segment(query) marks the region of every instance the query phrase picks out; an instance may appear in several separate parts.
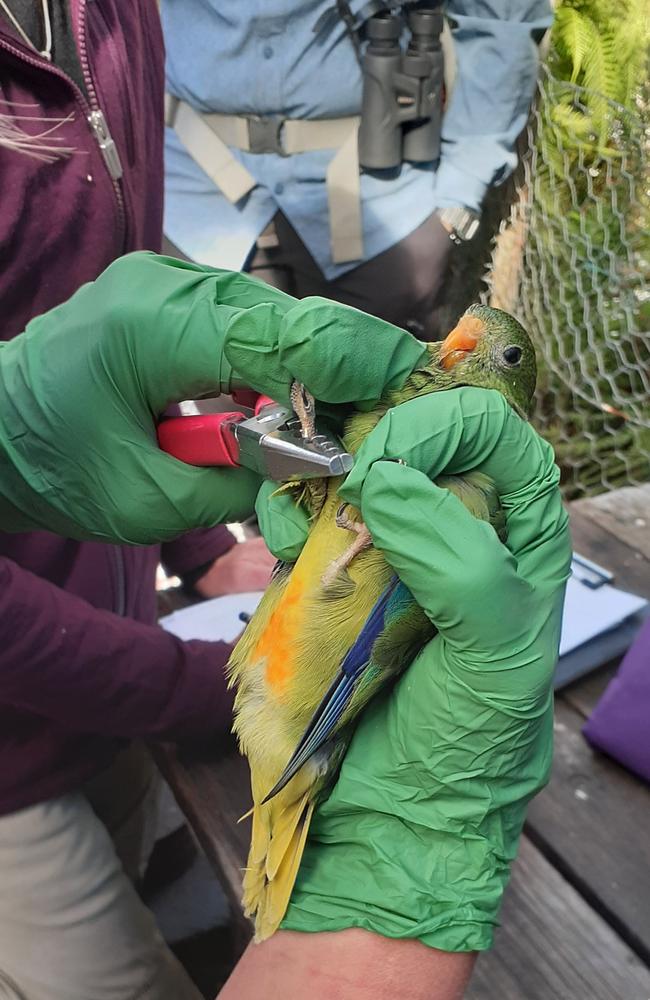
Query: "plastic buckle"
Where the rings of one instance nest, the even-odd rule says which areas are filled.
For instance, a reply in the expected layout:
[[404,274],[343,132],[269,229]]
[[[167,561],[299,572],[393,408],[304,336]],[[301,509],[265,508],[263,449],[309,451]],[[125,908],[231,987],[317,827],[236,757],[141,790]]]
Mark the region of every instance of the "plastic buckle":
[[279,116],[262,117],[258,116],[248,116],[248,127],[249,152],[257,154],[273,153],[284,157],[288,155],[284,149],[282,141],[282,131],[285,119]]

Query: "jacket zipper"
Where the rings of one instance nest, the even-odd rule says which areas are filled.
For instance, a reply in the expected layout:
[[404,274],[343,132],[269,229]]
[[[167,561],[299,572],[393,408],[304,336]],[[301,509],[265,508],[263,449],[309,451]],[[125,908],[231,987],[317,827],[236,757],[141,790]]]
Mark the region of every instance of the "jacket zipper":
[[[119,228],[119,236],[118,245],[121,253],[124,248],[124,240],[126,233],[126,218],[123,194],[119,181],[123,173],[119,152],[110,132],[106,119],[100,107],[91,74],[87,52],[86,27],[86,0],[80,0],[79,6],[78,35],[80,43],[81,66],[85,84],[89,99],[90,110],[87,119],[96,140],[113,185],[118,208]],[[126,616],[126,578],[123,549],[116,546],[111,546],[116,578],[116,596],[115,613],[120,616]]]
[[[103,10],[101,3],[96,0],[87,0],[88,3],[93,3],[97,16],[103,24],[106,35],[106,45],[115,63],[115,71],[123,81],[123,90],[120,89],[119,98],[124,104],[124,108],[128,111],[135,102],[132,97],[128,64],[123,55],[118,40],[111,31],[109,24]],[[135,160],[135,144],[133,118],[132,114],[125,114],[125,152],[129,163],[134,166]],[[126,48],[126,39],[124,41]]]
[[84,14],[87,0],[80,0],[79,11],[79,26],[80,50],[82,70],[89,97],[87,101],[78,86],[70,77],[57,67],[43,59],[36,59],[28,49],[0,38],[0,47],[32,66],[54,73],[71,87],[94,138],[97,143],[112,184],[118,212],[118,254],[123,253],[126,230],[126,215],[123,194],[119,181],[123,172],[118,150],[109,130],[105,117],[99,105],[93,82],[90,73],[87,52]]
[[[123,194],[118,182],[123,173],[118,151],[110,132],[104,115],[99,106],[96,93],[90,73],[86,49],[85,26],[79,23],[82,55],[82,70],[90,101],[87,101],[75,82],[57,67],[33,57],[29,51],[0,38],[0,47],[27,63],[53,73],[64,80],[72,87],[76,100],[80,107],[98,144],[104,162],[113,186],[118,212],[118,238],[119,252],[123,250],[126,227],[126,220]],[[118,546],[112,546],[111,550],[115,570],[116,588],[116,598],[115,613],[121,616],[126,615],[126,577],[123,552]],[[80,19],[82,7],[85,9],[85,0],[81,1],[80,8]]]
[[118,243],[119,253],[123,252],[126,232],[126,217],[123,193],[119,181],[123,173],[122,166],[116,145],[110,133],[106,119],[100,107],[90,71],[87,49],[86,26],[86,0],[80,0],[78,11],[78,33],[82,71],[89,99],[90,110],[87,119],[98,145],[112,183],[118,207],[119,235]]
[[[111,135],[103,112],[99,108],[90,112],[88,119],[113,182],[117,181],[122,177],[123,171],[117,147]],[[119,191],[119,184],[116,189]]]

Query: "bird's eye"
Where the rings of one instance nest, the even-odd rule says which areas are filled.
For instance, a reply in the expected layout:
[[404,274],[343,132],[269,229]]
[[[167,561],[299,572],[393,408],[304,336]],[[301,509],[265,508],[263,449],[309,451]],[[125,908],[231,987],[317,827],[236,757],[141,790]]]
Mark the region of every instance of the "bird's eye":
[[520,362],[522,355],[522,349],[518,346],[508,346],[503,353],[503,357],[506,363],[511,366],[516,366]]

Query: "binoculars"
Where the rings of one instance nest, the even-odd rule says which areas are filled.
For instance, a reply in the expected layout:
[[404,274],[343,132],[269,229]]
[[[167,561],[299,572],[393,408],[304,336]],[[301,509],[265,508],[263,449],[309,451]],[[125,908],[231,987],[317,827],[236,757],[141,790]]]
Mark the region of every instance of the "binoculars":
[[423,164],[439,159],[444,63],[440,40],[444,17],[439,7],[411,11],[407,16],[411,37],[407,50],[403,51],[400,43],[403,26],[402,18],[390,12],[382,12],[370,18],[367,23],[368,44],[363,60],[363,88],[361,120],[359,134],[359,161],[362,167],[371,170],[396,168],[404,161]]

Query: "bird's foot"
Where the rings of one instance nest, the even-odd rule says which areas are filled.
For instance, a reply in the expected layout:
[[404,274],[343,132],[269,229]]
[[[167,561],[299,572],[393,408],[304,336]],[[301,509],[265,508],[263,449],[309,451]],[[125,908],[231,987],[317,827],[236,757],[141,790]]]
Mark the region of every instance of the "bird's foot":
[[291,387],[290,393],[291,405],[300,422],[302,435],[306,439],[312,438],[316,435],[315,418],[315,403],[314,398],[300,382],[294,382]]
[[335,519],[337,526],[356,533],[357,537],[346,550],[327,567],[322,578],[322,583],[325,588],[332,585],[347,569],[357,555],[372,546],[372,539],[369,531],[363,521],[355,521],[346,513],[347,503],[339,507]]

